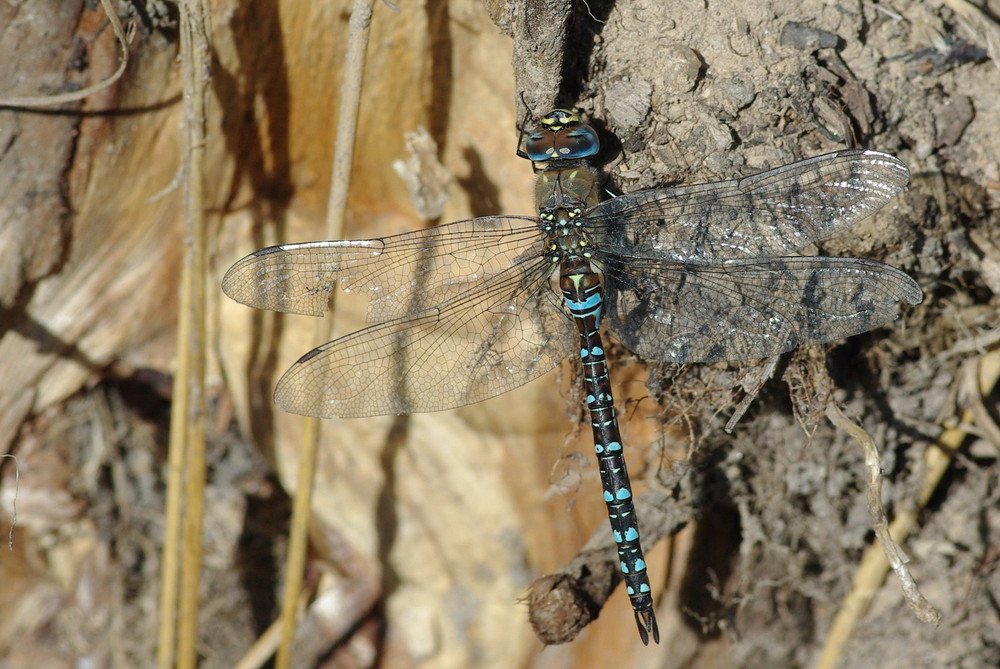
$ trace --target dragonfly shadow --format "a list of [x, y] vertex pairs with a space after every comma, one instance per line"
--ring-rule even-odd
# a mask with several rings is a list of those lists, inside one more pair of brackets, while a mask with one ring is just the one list
[[241, 529], [236, 560], [241, 582], [250, 601], [250, 610], [253, 617], [255, 630], [261, 635], [274, 619], [278, 606], [276, 595], [280, 578], [281, 569], [275, 557], [275, 547], [281, 536], [287, 536], [291, 502], [275, 475], [271, 474], [267, 478], [269, 485], [260, 487], [247, 495], [244, 523]]
[[597, 38], [601, 34], [615, 4], [615, 0], [590, 0], [582, 3], [573, 3], [572, 15], [569, 17], [562, 65], [560, 86], [557, 99], [565, 104], [579, 99], [585, 89], [591, 70], [590, 62]]
[[689, 561], [680, 586], [678, 606], [683, 613], [681, 618], [685, 625], [704, 638], [714, 638], [719, 636], [730, 613], [730, 607], [721, 591], [729, 581], [737, 563], [741, 542], [741, 525], [738, 511], [729, 504], [719, 503], [701, 510], [701, 517], [696, 526], [690, 554], [698, 556], [699, 560]]
[[[287, 235], [287, 211], [294, 189], [290, 168], [289, 129], [290, 86], [284, 59], [273, 55], [285, 52], [279, 5], [273, 0], [266, 0], [244, 6], [233, 19], [269, 27], [266, 37], [270, 49], [261, 51], [259, 42], [247, 39], [237, 39], [235, 46], [239, 61], [233, 70], [227, 70], [213, 53], [212, 85], [224, 117], [219, 125], [236, 169], [222, 208], [225, 213], [239, 205], [234, 201], [245, 183], [253, 193], [249, 204], [253, 242], [258, 248], [273, 240], [284, 240]], [[263, 317], [258, 313], [253, 315], [251, 323], [251, 346], [245, 369], [249, 382], [251, 431], [257, 444], [274, 444], [272, 389], [277, 373], [278, 346], [284, 326], [284, 316]], [[246, 77], [243, 72], [256, 72], [254, 77]]]
[[429, 82], [433, 90], [426, 119], [429, 133], [439, 148], [439, 156], [444, 154], [449, 136], [448, 127], [449, 116], [448, 111], [451, 107], [454, 78], [453, 68], [454, 44], [450, 30], [452, 26], [449, 10], [450, 0], [432, 0], [425, 5], [427, 31], [431, 39], [430, 49]]
[[393, 565], [391, 557], [398, 535], [399, 520], [397, 511], [398, 503], [396, 492], [398, 476], [399, 457], [407, 442], [411, 424], [411, 415], [405, 414], [395, 417], [386, 436], [380, 459], [384, 480], [380, 488], [376, 504], [375, 514], [378, 540], [377, 550], [378, 562], [381, 566], [381, 591], [379, 599], [379, 606], [384, 608], [386, 602], [390, 600], [399, 587], [401, 580]]
[[468, 194], [469, 206], [472, 217], [492, 216], [502, 213], [500, 204], [499, 189], [489, 177], [484, 167], [484, 161], [479, 151], [473, 146], [469, 146], [463, 149], [463, 155], [469, 167], [468, 177], [458, 177], [456, 180], [460, 187]]

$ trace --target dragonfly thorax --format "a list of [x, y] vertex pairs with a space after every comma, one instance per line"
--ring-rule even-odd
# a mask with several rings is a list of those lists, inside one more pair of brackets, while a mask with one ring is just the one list
[[547, 234], [547, 244], [548, 256], [553, 263], [560, 263], [572, 258], [591, 258], [592, 254], [591, 248], [585, 231], [580, 224], [579, 210], [569, 211], [560, 209], [553, 212], [540, 212], [541, 227]]
[[[532, 156], [533, 142], [546, 142], [550, 152], [539, 170], [535, 194], [540, 228], [547, 233], [547, 255], [554, 264], [573, 259], [589, 259], [592, 255], [583, 226], [584, 213], [599, 202], [599, 173], [589, 162], [588, 158], [598, 151], [597, 135], [590, 127], [580, 124], [576, 115], [564, 110], [555, 110], [542, 120], [542, 127], [528, 139], [528, 153]], [[581, 140], [579, 146], [568, 151], [555, 150], [565, 138]], [[565, 133], [579, 133], [571, 136]]]
[[598, 172], [590, 165], [578, 165], [573, 167], [558, 169], [548, 169], [540, 173], [536, 182], [535, 201], [540, 217], [544, 217], [545, 212], [555, 212], [563, 209], [572, 216], [576, 216], [599, 202]]

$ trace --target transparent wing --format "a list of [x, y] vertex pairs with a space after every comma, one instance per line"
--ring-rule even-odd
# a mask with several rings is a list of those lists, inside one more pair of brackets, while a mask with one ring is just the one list
[[448, 301], [506, 270], [516, 263], [542, 253], [543, 236], [534, 219], [521, 217], [483, 217], [377, 239], [349, 241], [323, 241], [275, 246], [259, 250], [237, 262], [227, 271], [222, 283], [223, 291], [232, 299], [255, 308], [318, 316], [329, 310], [329, 300], [335, 284], [344, 290], [366, 293], [369, 299], [367, 320], [374, 323], [411, 315]]
[[302, 357], [279, 380], [274, 401], [288, 412], [319, 417], [358, 417], [444, 410], [484, 400], [523, 385], [553, 368], [575, 348], [575, 329], [548, 284], [553, 264], [542, 258], [534, 263], [514, 266], [456, 298], [415, 315], [378, 324], [325, 344]]
[[[918, 304], [923, 296], [916, 282], [900, 270], [873, 260], [823, 257], [786, 257], [757, 260], [736, 260], [707, 263], [680, 263], [639, 259], [607, 260], [608, 327], [627, 347], [648, 361], [691, 362], [737, 361], [777, 355], [801, 344], [831, 342], [873, 329], [897, 318], [897, 302]], [[614, 268], [614, 263], [627, 263], [627, 268]]]
[[586, 213], [588, 230], [604, 253], [685, 261], [692, 260], [792, 255], [809, 244], [846, 229], [878, 210], [907, 186], [909, 172], [902, 162], [890, 155], [869, 150], [851, 149], [812, 158], [737, 180], [644, 191], [623, 195], [599, 204]]

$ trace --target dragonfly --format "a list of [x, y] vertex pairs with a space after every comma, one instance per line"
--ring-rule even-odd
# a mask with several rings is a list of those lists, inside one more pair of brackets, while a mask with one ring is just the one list
[[486, 400], [536, 379], [570, 357], [579, 358], [602, 487], [620, 567], [642, 643], [659, 642], [653, 595], [642, 549], [601, 331], [602, 327], [646, 362], [703, 363], [752, 360], [776, 356], [800, 345], [832, 342], [876, 328], [897, 319], [900, 303], [917, 304], [923, 299], [918, 283], [900, 269], [866, 258], [800, 256], [803, 247], [845, 230], [874, 213], [908, 186], [907, 166], [893, 156], [873, 150], [845, 149], [729, 181], [643, 190], [606, 199], [603, 176], [596, 159], [600, 146], [598, 133], [574, 112], [555, 108], [518, 140], [518, 154], [530, 160], [537, 175], [535, 216], [486, 216], [375, 239], [284, 244], [259, 250], [235, 263], [225, 275], [221, 287], [230, 298], [254, 308], [318, 316], [328, 311], [335, 288], [367, 297], [367, 327], [319, 346], [301, 357], [278, 381], [273, 400], [287, 412], [323, 418], [353, 418], [446, 410]]

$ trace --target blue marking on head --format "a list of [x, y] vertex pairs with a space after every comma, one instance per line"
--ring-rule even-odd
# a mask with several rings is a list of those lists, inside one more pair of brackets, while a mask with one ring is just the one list
[[623, 500], [631, 498], [631, 493], [628, 488], [623, 488], [618, 491], [616, 495], [618, 500]]
[[633, 541], [639, 539], [639, 534], [634, 526], [627, 529], [625, 536], [626, 541]]

